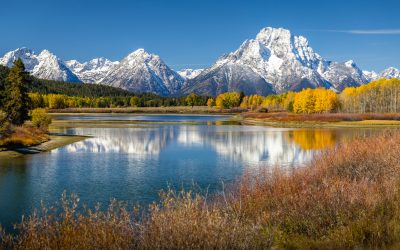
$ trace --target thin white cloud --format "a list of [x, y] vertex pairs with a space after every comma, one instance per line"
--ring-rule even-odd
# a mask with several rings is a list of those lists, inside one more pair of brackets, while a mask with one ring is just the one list
[[353, 34], [370, 35], [393, 35], [400, 34], [400, 29], [378, 29], [374, 30], [348, 30], [347, 33]]
[[306, 29], [302, 31], [320, 32], [324, 32], [343, 33], [361, 35], [400, 35], [400, 28], [396, 28], [394, 29], [361, 29], [345, 30], [341, 30], [321, 29]]
[[360, 35], [399, 35], [400, 33], [400, 29], [371, 29], [369, 30], [324, 30], [327, 32], [333, 32], [344, 33]]

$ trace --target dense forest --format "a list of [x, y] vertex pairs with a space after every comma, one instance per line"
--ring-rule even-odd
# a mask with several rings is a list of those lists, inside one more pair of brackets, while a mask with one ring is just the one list
[[299, 92], [289, 92], [278, 95], [270, 95], [265, 97], [257, 95], [245, 96], [242, 99], [238, 93], [225, 93], [216, 97], [215, 102], [211, 98], [207, 103], [211, 106], [216, 106], [220, 108], [229, 108], [238, 106], [240, 102], [240, 107], [246, 109], [255, 110], [262, 109], [270, 111], [287, 111], [297, 113], [331, 113], [335, 112], [354, 113], [366, 113], [370, 112], [381, 113], [396, 113], [400, 111], [400, 79], [382, 79], [357, 87], [351, 87], [345, 88], [340, 94], [333, 91], [322, 88], [312, 89], [304, 89]]
[[[128, 91], [113, 87], [104, 85], [91, 84], [73, 83], [57, 81], [39, 79], [33, 76], [29, 76], [29, 82], [27, 87], [29, 92], [33, 92], [43, 94], [62, 94], [70, 96], [94, 97], [115, 96], [129, 96], [133, 94]], [[6, 67], [0, 65], [0, 82], [2, 87], [6, 86], [5, 85], [5, 79], [9, 73], [10, 69]]]
[[[130, 106], [141, 107], [179, 106], [206, 106], [208, 97], [193, 96], [183, 97], [163, 97], [150, 93], [135, 94], [122, 89], [104, 85], [96, 84], [73, 83], [39, 79], [29, 75], [29, 80], [26, 87], [30, 93], [32, 100], [33, 108], [41, 107], [54, 108], [81, 107], [126, 107]], [[6, 78], [11, 69], [0, 65], [0, 105], [5, 96]]]

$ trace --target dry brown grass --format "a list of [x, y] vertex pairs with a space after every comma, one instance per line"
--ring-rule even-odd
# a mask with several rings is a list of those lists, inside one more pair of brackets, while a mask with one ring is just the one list
[[[288, 174], [278, 170], [274, 171], [272, 175], [268, 174], [244, 181], [240, 186], [239, 195], [241, 202], [242, 210], [248, 216], [260, 220], [275, 229], [273, 233], [276, 244], [284, 248], [295, 247], [338, 248], [362, 246], [380, 246], [389, 245], [399, 240], [400, 232], [399, 208], [400, 160], [398, 156], [400, 149], [400, 134], [388, 133], [377, 138], [360, 140], [324, 152], [311, 163], [308, 167], [300, 169]], [[233, 200], [238, 200], [236, 195]]]
[[49, 137], [46, 131], [42, 129], [29, 126], [14, 126], [10, 128], [10, 132], [1, 138], [0, 139], [0, 146], [5, 148], [20, 147], [24, 147], [38, 145], [49, 140]]
[[400, 120], [400, 114], [396, 113], [364, 113], [360, 114], [352, 113], [334, 113], [312, 114], [298, 114], [286, 112], [263, 113], [255, 112], [249, 112], [241, 114], [244, 118], [261, 119], [270, 121], [283, 122], [329, 122], [352, 121], [375, 120]]
[[150, 205], [148, 213], [140, 214], [135, 209], [130, 210], [123, 204], [113, 201], [106, 212], [99, 210], [77, 213], [77, 199], [74, 195], [68, 200], [64, 194], [62, 201], [63, 210], [61, 214], [56, 211], [44, 209], [40, 214], [33, 214], [19, 225], [20, 234], [13, 239], [4, 235], [3, 247], [22, 249], [225, 249], [258, 249], [273, 248], [302, 249], [370, 248], [391, 246], [400, 242], [400, 148], [400, 133], [391, 131], [377, 137], [364, 139], [341, 145], [323, 152], [308, 166], [289, 172], [277, 168], [263, 173], [255, 177], [246, 176], [226, 191], [211, 198], [197, 193], [168, 191], [161, 194], [161, 202]]

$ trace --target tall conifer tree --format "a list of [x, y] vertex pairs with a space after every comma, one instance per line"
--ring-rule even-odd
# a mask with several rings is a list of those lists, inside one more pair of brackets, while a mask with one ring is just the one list
[[4, 108], [3, 108], [7, 115], [8, 120], [13, 124], [20, 125], [24, 123], [29, 117], [30, 100], [28, 95], [27, 86], [30, 80], [27, 72], [25, 72], [25, 68], [23, 63], [21, 59], [19, 59], [14, 62], [14, 65], [11, 69], [6, 79], [6, 84], [7, 84], [5, 92]]

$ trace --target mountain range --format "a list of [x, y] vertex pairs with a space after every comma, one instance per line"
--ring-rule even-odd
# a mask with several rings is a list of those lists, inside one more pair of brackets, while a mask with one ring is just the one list
[[400, 70], [391, 67], [379, 73], [371, 71], [361, 70], [354, 61], [338, 62], [328, 61], [314, 51], [305, 37], [293, 35], [288, 29], [267, 27], [262, 29], [255, 38], [244, 41], [237, 50], [221, 57], [207, 69], [185, 69], [177, 72], [172, 69], [157, 55], [149, 53], [143, 49], [139, 49], [131, 53], [120, 61], [112, 61], [105, 58], [97, 58], [82, 63], [76, 60], [63, 61], [46, 49], [38, 54], [27, 48], [20, 48], [5, 54], [0, 60], [0, 64], [11, 67], [14, 60], [21, 58], [25, 64], [26, 70], [36, 77], [45, 79], [70, 82], [97, 83], [121, 88], [132, 92], [139, 93], [149, 92], [165, 96], [189, 94], [193, 92], [202, 95], [216, 95], [228, 91], [242, 91], [246, 94], [257, 94], [264, 95], [289, 91], [297, 91], [308, 87], [312, 88], [321, 87], [334, 90], [338, 92], [348, 86], [358, 86], [379, 78], [400, 78]]

